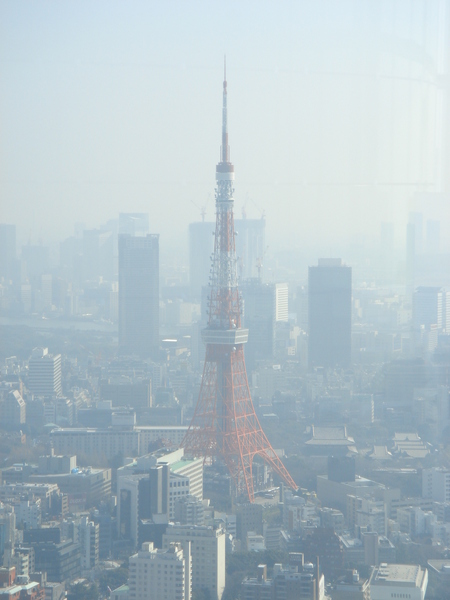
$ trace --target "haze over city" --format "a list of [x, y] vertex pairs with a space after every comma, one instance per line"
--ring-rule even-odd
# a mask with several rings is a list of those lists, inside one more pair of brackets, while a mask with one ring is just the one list
[[0, 600], [449, 600], [450, 568], [450, 0], [294, 0], [275, 2], [44, 1], [24, 2], [0, 1]]
[[214, 220], [214, 164], [219, 160], [220, 86], [224, 53], [228, 61], [230, 139], [236, 172], [236, 213], [258, 218], [265, 214], [269, 247], [331, 254], [352, 244], [379, 240], [380, 222], [393, 222], [397, 243], [404, 245], [409, 210], [424, 212], [424, 219], [440, 219], [442, 245], [448, 250], [450, 211], [441, 193], [448, 190], [448, 99], [443, 74], [444, 32], [437, 22], [447, 9], [443, 2], [364, 2], [340, 1], [265, 3], [152, 2], [32, 3], [3, 2], [1, 24], [2, 220], [20, 224], [17, 235], [22, 242], [57, 242], [72, 234], [76, 221], [95, 228], [122, 212], [150, 212], [151, 231], [160, 233], [163, 252], [175, 247], [178, 253], [187, 248], [187, 223], [200, 219], [200, 208], [206, 206], [206, 220]]

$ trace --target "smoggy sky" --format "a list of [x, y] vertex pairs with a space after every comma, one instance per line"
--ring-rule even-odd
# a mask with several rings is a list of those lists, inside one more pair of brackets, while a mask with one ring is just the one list
[[75, 221], [94, 228], [123, 212], [149, 212], [152, 233], [159, 233], [166, 244], [185, 239], [188, 223], [200, 219], [200, 207], [206, 205], [207, 219], [214, 218], [214, 174], [220, 146], [223, 58], [227, 54], [231, 158], [236, 170], [236, 212], [239, 217], [244, 206], [248, 217], [266, 216], [268, 237], [281, 247], [329, 244], [349, 239], [378, 235], [381, 221], [394, 221], [399, 238], [403, 236], [409, 210], [423, 210], [424, 218], [441, 219], [441, 239], [449, 238], [448, 176], [444, 158], [448, 155], [448, 56], [449, 2], [436, 0], [318, 0], [281, 2], [109, 1], [22, 2], [3, 0], [0, 6], [1, 221], [17, 223], [19, 239], [58, 240], [72, 234]]

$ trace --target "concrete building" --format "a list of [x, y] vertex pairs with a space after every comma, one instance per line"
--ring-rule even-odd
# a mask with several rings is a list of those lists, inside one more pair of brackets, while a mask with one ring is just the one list
[[98, 566], [99, 560], [99, 525], [89, 520], [88, 516], [83, 516], [78, 526], [78, 540], [80, 545], [81, 559], [81, 567], [82, 571], [94, 569]]
[[46, 582], [44, 586], [45, 600], [63, 600], [66, 598], [65, 591], [65, 584], [56, 582]]
[[289, 565], [274, 564], [272, 579], [267, 579], [267, 569], [265, 564], [258, 565], [258, 576], [254, 578], [245, 578], [242, 584], [242, 600], [325, 600], [325, 585], [324, 576], [319, 571], [319, 567], [310, 563], [304, 563], [302, 553], [289, 553]]
[[345, 575], [340, 577], [333, 587], [332, 594], [332, 600], [371, 600], [370, 593], [369, 579], [361, 579], [357, 570], [349, 570]]
[[150, 379], [133, 382], [125, 380], [115, 382], [114, 379], [100, 382], [100, 396], [101, 400], [111, 401], [113, 407], [120, 406], [120, 407], [129, 406], [133, 408], [148, 408], [152, 406], [152, 388]]
[[80, 544], [75, 544], [71, 540], [59, 543], [49, 542], [43, 542], [32, 544], [35, 552], [35, 567], [37, 571], [43, 571], [47, 572], [47, 577], [49, 581], [61, 582], [75, 579], [81, 575], [81, 561]]
[[184, 425], [182, 426], [178, 425], [165, 426], [159, 425], [157, 426], [136, 426], [136, 431], [138, 431], [140, 435], [140, 454], [147, 454], [149, 451], [149, 446], [154, 444], [156, 441], [167, 440], [173, 446], [178, 447], [181, 443], [189, 427]]
[[5, 429], [13, 429], [20, 428], [26, 421], [26, 404], [18, 390], [12, 390], [7, 395], [5, 399], [0, 406], [1, 427]]
[[369, 583], [370, 587], [371, 600], [390, 600], [393, 598], [407, 598], [411, 600], [424, 600], [427, 588], [428, 580], [428, 571], [417, 565], [407, 565], [382, 563], [379, 567], [375, 567], [371, 575]]
[[76, 455], [55, 455], [52, 448], [52, 453], [49, 455], [40, 456], [38, 459], [38, 474], [42, 475], [61, 474], [67, 474], [77, 467]]
[[204, 589], [208, 591], [212, 600], [221, 600], [225, 586], [225, 533], [222, 528], [216, 529], [203, 526], [187, 526], [170, 524], [163, 536], [163, 547], [167, 549], [174, 542], [180, 542], [185, 549], [190, 543], [192, 559], [192, 588]]
[[44, 483], [56, 484], [62, 493], [66, 494], [68, 498], [69, 507], [72, 512], [76, 512], [96, 505], [103, 500], [109, 499], [111, 492], [111, 469], [97, 469], [90, 467], [85, 468], [77, 467], [72, 470], [68, 473], [39, 475], [31, 475], [28, 482], [37, 484]]
[[7, 503], [13, 500], [20, 500], [20, 498], [39, 498], [41, 501], [41, 509], [44, 513], [51, 512], [53, 504], [57, 502], [60, 495], [60, 491], [57, 485], [52, 483], [11, 483], [13, 484], [1, 485], [0, 488], [0, 502], [4, 502]]
[[419, 329], [422, 325], [425, 329], [429, 329], [432, 325], [436, 325], [439, 331], [443, 328], [443, 311], [445, 299], [445, 293], [440, 287], [419, 287], [414, 291], [413, 302], [413, 324], [415, 329]]
[[352, 287], [352, 268], [343, 265], [341, 259], [319, 259], [318, 266], [309, 267], [308, 284], [308, 324], [309, 334], [308, 361], [310, 366], [322, 366], [326, 367], [347, 366], [351, 364], [351, 309]]
[[323, 507], [319, 511], [321, 522], [321, 526], [327, 528], [332, 528], [339, 536], [343, 533], [345, 526], [345, 521], [344, 516], [342, 512], [333, 508]]
[[159, 235], [147, 235], [143, 237], [125, 235], [119, 235], [119, 347], [122, 354], [135, 354], [147, 358], [157, 358], [159, 351]]
[[423, 469], [422, 474], [422, 498], [430, 498], [435, 501], [440, 502], [450, 502], [450, 470], [442, 468], [435, 467], [427, 469]]
[[200, 526], [204, 524], [204, 506], [202, 501], [193, 495], [188, 494], [175, 500], [175, 521], [183, 525], [191, 525]]
[[16, 517], [16, 526], [22, 526], [23, 529], [32, 528], [37, 528], [41, 526], [41, 502], [40, 498], [27, 499], [23, 498], [13, 504]]
[[52, 440], [55, 451], [59, 454], [83, 454], [87, 456], [93, 456], [104, 457], [109, 460], [117, 456], [135, 456], [140, 454], [140, 435], [138, 429], [126, 430], [123, 431], [110, 429], [80, 428], [66, 428], [52, 431], [50, 435]]
[[35, 348], [29, 361], [29, 375], [28, 386], [31, 392], [37, 396], [58, 396], [62, 395], [62, 382], [61, 359], [61, 355], [57, 354], [53, 355], [48, 353], [48, 348]]
[[119, 540], [129, 541], [134, 549], [138, 545], [140, 537], [140, 530], [143, 522], [151, 520], [156, 525], [164, 525], [168, 523], [169, 517], [169, 487], [170, 471], [168, 465], [156, 465], [150, 467], [143, 472], [133, 474], [128, 472], [118, 474], [117, 485], [117, 523]]
[[175, 516], [175, 507], [176, 501], [189, 495], [196, 497], [199, 501], [203, 500], [203, 458], [188, 458], [184, 456], [184, 450], [180, 449], [173, 451], [168, 451], [163, 449], [138, 458], [131, 463], [119, 469], [117, 474], [118, 478], [128, 475], [136, 475], [144, 473], [148, 473], [150, 469], [158, 465], [167, 465], [170, 470], [169, 497], [169, 516], [172, 520]]
[[[171, 600], [190, 600], [192, 587], [191, 582], [191, 557], [189, 551], [189, 544], [171, 543], [163, 550], [155, 549], [152, 542], [145, 542], [138, 553], [129, 558], [129, 575], [127, 595], [127, 600], [160, 600], [164, 599]], [[126, 594], [122, 594], [119, 598], [123, 598]]]
[[274, 284], [262, 283], [260, 279], [257, 278], [244, 281], [240, 286], [239, 290], [243, 299], [243, 319], [244, 325], [249, 331], [249, 335], [248, 342], [245, 347], [245, 354], [246, 362], [249, 368], [254, 368], [257, 360], [269, 360], [274, 357], [275, 345], [276, 310], [276, 290]]

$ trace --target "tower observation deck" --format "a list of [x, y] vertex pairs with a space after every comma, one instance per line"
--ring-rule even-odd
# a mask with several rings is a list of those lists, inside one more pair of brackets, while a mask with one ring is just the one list
[[251, 503], [254, 499], [252, 469], [253, 459], [259, 455], [293, 490], [298, 488], [276, 454], [263, 431], [256, 415], [250, 393], [245, 365], [243, 344], [248, 341], [248, 330], [242, 328], [240, 298], [237, 282], [237, 261], [236, 257], [233, 207], [234, 203], [234, 167], [231, 161], [228, 140], [227, 105], [227, 83], [225, 70], [223, 87], [222, 136], [220, 160], [216, 167], [216, 191], [215, 195], [216, 215], [215, 239], [209, 290], [209, 312], [208, 325], [201, 333], [206, 346], [206, 355], [200, 392], [194, 415], [182, 444], [187, 454], [223, 461], [227, 466], [234, 481], [237, 495], [247, 497]]

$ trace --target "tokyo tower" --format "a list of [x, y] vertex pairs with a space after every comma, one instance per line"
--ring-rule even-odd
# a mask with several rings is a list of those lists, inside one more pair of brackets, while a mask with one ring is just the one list
[[187, 454], [221, 459], [225, 462], [234, 481], [238, 495], [247, 496], [250, 502], [254, 501], [252, 470], [253, 459], [259, 455], [294, 491], [297, 486], [273, 449], [262, 429], [255, 412], [249, 389], [244, 358], [244, 345], [248, 339], [248, 330], [241, 327], [241, 302], [237, 282], [237, 262], [236, 258], [233, 208], [234, 200], [234, 167], [230, 161], [227, 119], [227, 83], [225, 69], [223, 87], [222, 140], [220, 160], [216, 167], [216, 190], [215, 194], [216, 214], [215, 241], [210, 280], [209, 309], [208, 325], [201, 333], [206, 346], [206, 354], [200, 393], [192, 421], [181, 445]]

